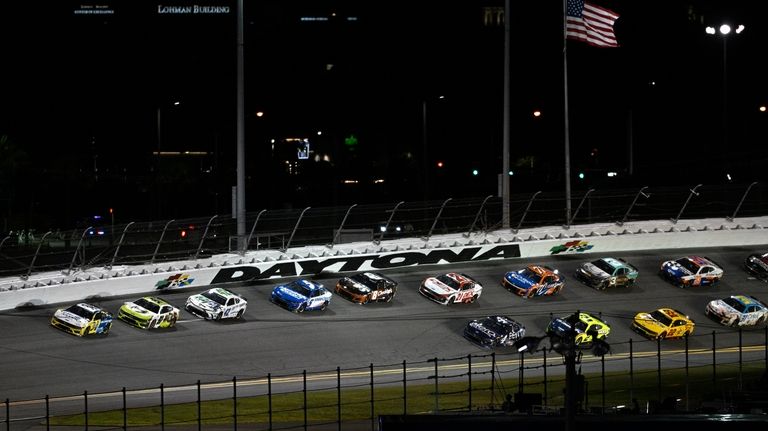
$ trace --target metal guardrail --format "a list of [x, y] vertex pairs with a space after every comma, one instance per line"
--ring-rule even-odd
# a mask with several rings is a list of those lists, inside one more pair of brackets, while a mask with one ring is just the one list
[[[490, 231], [500, 229], [502, 213], [500, 197], [489, 196], [481, 198], [454, 199], [420, 202], [400, 202], [396, 204], [354, 204], [350, 206], [271, 210], [265, 209], [247, 215], [251, 227], [247, 236], [238, 238], [235, 220], [217, 215], [202, 218], [141, 222], [52, 231], [38, 238], [28, 232], [7, 235], [0, 242], [0, 277], [16, 276], [27, 277], [33, 272], [61, 270], [67, 273], [87, 268], [200, 259], [223, 253], [243, 253], [247, 250], [271, 248], [285, 252], [290, 246], [327, 245], [331, 248], [339, 243], [343, 230], [373, 229], [373, 245], [387, 239], [429, 237], [433, 235]], [[748, 185], [731, 185], [654, 188], [644, 187], [639, 190], [591, 190], [572, 196], [580, 202], [570, 221], [563, 218], [565, 204], [562, 194], [537, 192], [533, 195], [513, 195], [511, 199], [511, 216], [516, 225], [512, 232], [529, 227], [562, 225], [565, 231], [575, 224], [613, 222], [620, 226], [630, 221], [670, 219], [675, 223], [684, 215], [691, 218], [721, 217], [730, 221], [739, 216], [768, 215], [768, 187], [764, 184], [752, 183]], [[269, 234], [282, 232], [290, 235], [273, 243]], [[258, 240], [265, 237], [270, 239], [266, 245]]]

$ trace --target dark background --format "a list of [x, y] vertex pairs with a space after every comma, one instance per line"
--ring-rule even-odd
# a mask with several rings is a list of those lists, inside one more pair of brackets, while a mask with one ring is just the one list
[[[504, 25], [485, 20], [485, 7], [503, 7], [503, 1], [406, 2], [272, 1], [245, 1], [245, 72], [247, 203], [249, 210], [494, 195], [502, 162]], [[2, 230], [73, 226], [112, 207], [119, 222], [229, 213], [235, 176], [236, 60], [235, 2], [213, 0], [197, 4], [230, 6], [229, 15], [159, 15], [156, 6], [196, 3], [113, 0], [100, 2], [4, 2], [0, 7], [0, 213]], [[765, 80], [766, 8], [761, 2], [671, 1], [596, 1], [622, 15], [615, 25], [620, 49], [598, 49], [579, 42], [568, 42], [568, 79], [573, 190], [663, 185], [742, 183], [766, 179], [768, 115], [757, 108], [768, 103], [768, 85]], [[558, 2], [512, 2], [511, 179], [512, 193], [563, 189], [564, 92], [562, 42], [562, 5]], [[310, 138], [312, 155], [289, 174], [281, 143], [287, 137]], [[723, 71], [723, 37], [704, 34], [705, 25], [745, 24], [745, 32], [727, 39], [727, 88]], [[115, 13], [107, 16], [74, 15], [80, 5], [105, 5]], [[156, 156], [155, 151], [197, 151], [205, 155]], [[324, 21], [302, 21], [300, 17], [325, 17]], [[344, 145], [353, 134], [358, 145]], [[722, 122], [726, 107], [727, 137]], [[629, 141], [633, 149], [631, 170]]]

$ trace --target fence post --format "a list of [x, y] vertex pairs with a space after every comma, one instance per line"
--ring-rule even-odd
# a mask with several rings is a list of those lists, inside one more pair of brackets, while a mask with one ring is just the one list
[[152, 257], [149, 264], [153, 264], [159, 251], [160, 246], [167, 230], [170, 224], [174, 222], [176, 220], [174, 219], [170, 219], [164, 226], [163, 230], [153, 253]]
[[[258, 214], [254, 223], [250, 231], [242, 251], [243, 255], [247, 252], [249, 245], [256, 227], [259, 220], [262, 214], [267, 211], [266, 209], [262, 209]], [[257, 245], [257, 250], [258, 248], [258, 243]]]
[[630, 396], [630, 400], [634, 400], [634, 381], [633, 358], [633, 341], [631, 337], [629, 340], [629, 362], [630, 386], [629, 390]]
[[403, 360], [403, 415], [407, 415], [407, 381], [406, 360]]
[[657, 344], [657, 399], [660, 403], [662, 399], [661, 371], [661, 338], [656, 338]]
[[547, 353], [546, 349], [542, 349], [543, 355], [543, 375], [544, 379], [543, 390], [544, 390], [543, 399], [544, 407], [547, 407], [548, 392], [547, 371]]
[[422, 240], [427, 241], [429, 241], [430, 237], [431, 237], [434, 229], [444, 209], [448, 202], [452, 200], [452, 198], [447, 198], [443, 203], [440, 208], [426, 237], [422, 237]]
[[493, 197], [493, 195], [488, 195], [482, 202], [480, 207], [478, 211], [468, 232], [461, 235], [464, 236], [462, 237], [468, 238], [471, 234], [483, 210], [486, 203], [489, 199]]
[[267, 379], [268, 387], [268, 414], [269, 430], [272, 431], [273, 427], [273, 421], [272, 398], [272, 386], [271, 373], [268, 373]]
[[370, 363], [370, 402], [371, 424], [371, 431], [375, 431], [375, 408], [374, 385], [374, 367], [373, 363]]
[[6, 416], [5, 420], [6, 424], [6, 431], [10, 431], [10, 407], [9, 400], [7, 397], [5, 400], [5, 406]]
[[524, 393], [524, 356], [522, 352], [519, 355], [519, 366], [518, 389], [518, 393]]
[[198, 378], [196, 387], [197, 389], [197, 419], [198, 431], [201, 431], [202, 427], [201, 403], [201, 383], [199, 379]]
[[688, 204], [694, 194], [697, 196], [700, 194], [696, 191], [700, 186], [701, 188], [702, 184], [699, 184], [692, 189], [691, 189], [689, 194], [683, 206], [678, 214], [676, 218], [671, 219], [672, 223], [676, 224], [680, 218]]
[[595, 189], [589, 189], [582, 198], [579, 204], [573, 214], [570, 220], [567, 220], [567, 224], [564, 227], [565, 229], [569, 229], [576, 217], [580, 209], [583, 205], [583, 204], [588, 197]]
[[284, 253], [285, 252], [289, 249], [293, 238], [297, 229], [304, 215], [311, 207], [306, 207], [300, 214], [300, 215], [294, 227], [287, 243], [280, 251]]
[[46, 394], [45, 399], [45, 405], [46, 429], [48, 431], [50, 430], [50, 413], [49, 396], [50, 395]]
[[88, 418], [88, 399], [87, 390], [83, 392], [84, 400], [84, 419], [85, 429], [86, 431], [89, 429]]
[[129, 222], [125, 227], [122, 233], [119, 241], [117, 245], [111, 262], [107, 268], [111, 270], [114, 265], [115, 262], [119, 252], [121, 246], [123, 242], [128, 229], [135, 222]]
[[755, 181], [750, 184], [741, 199], [734, 212], [731, 216], [726, 218], [729, 222], [731, 222], [735, 219], [738, 212], [747, 195], [753, 186], [759, 183]]
[[738, 330], [739, 352], [739, 360], [738, 383], [738, 389], [741, 390], [742, 386], [743, 356], [743, 352], [742, 333], [742, 327], [739, 327]]
[[213, 215], [209, 220], [204, 231], [202, 236], [197, 250], [194, 256], [194, 260], [197, 260], [205, 239], [209, 230], [209, 228], [213, 220], [219, 216], [217, 215]]
[[764, 355], [765, 367], [765, 371], [768, 371], [768, 326], [767, 326], [765, 327], [764, 328]]
[[512, 233], [517, 234], [534, 200], [541, 192], [542, 191], [537, 191], [531, 198], [529, 201], [524, 213], [521, 218], [516, 228], [512, 229]]
[[[94, 228], [93, 227], [89, 227], [84, 230], [78, 243], [78, 245], [74, 253], [68, 270], [66, 274], [66, 275], [70, 275], [74, 265], [77, 255], [84, 240], [84, 238], [89, 230]], [[39, 251], [39, 247], [42, 243], [42, 239], [41, 242], [38, 247]], [[83, 264], [85, 260], [83, 256], [83, 258]], [[30, 266], [30, 270], [31, 272], [31, 268]], [[36, 253], [35, 258], [37, 255]]]
[[358, 205], [354, 204], [349, 207], [344, 216], [341, 223], [339, 228], [333, 238], [332, 242], [329, 247], [330, 248], [332, 249], [338, 240], [339, 237], [342, 231], [346, 221], [352, 209]]
[[712, 334], [712, 361], [713, 383], [713, 390], [715, 390], [717, 385], [717, 380], [716, 375], [717, 377], [716, 364], [716, 333], [713, 329]]
[[434, 388], [435, 404], [435, 409], [434, 414], [438, 413], [439, 409], [439, 386], [438, 363], [438, 359], [436, 356], [434, 359], [435, 366], [434, 364], [434, 368], [435, 376], [434, 374], [435, 382]]
[[491, 388], [490, 386], [491, 392], [491, 411], [495, 410], [495, 373], [496, 363], [495, 352], [492, 352], [491, 355], [492, 360], [491, 363]]
[[123, 412], [123, 430], [126, 431], [127, 429], [127, 403], [126, 388], [122, 386], [122, 390]]
[[306, 431], [308, 426], [307, 399], [307, 381], [306, 377], [307, 373], [306, 370], [302, 370], [303, 392], [303, 429]]
[[337, 426], [339, 431], [341, 431], [342, 410], [341, 409], [341, 384], [340, 367], [337, 366], [336, 373], [337, 371]]
[[236, 376], [233, 376], [232, 383], [233, 381], [233, 423], [234, 431], [237, 431], [238, 426], [237, 425], [238, 414], [237, 413], [237, 383]]
[[468, 374], [467, 372], [468, 378], [468, 409], [471, 413], [472, 409], [472, 358], [471, 354], [467, 354], [468, 362]]
[[605, 391], [606, 393], [605, 386], [605, 355], [601, 355], [601, 382], [602, 404], [602, 409], [601, 414], [605, 414]]
[[687, 333], [685, 336], [685, 386], [686, 408], [686, 413], [689, 409], [689, 336]]
[[621, 221], [615, 223], [619, 226], [623, 226], [623, 225], [627, 220], [628, 216], [629, 216], [631, 211], [635, 205], [638, 199], [641, 195], [645, 197], [645, 198], [649, 198], [651, 196], [648, 194], [644, 194], [644, 190], [648, 188], [648, 186], [644, 186], [646, 187], [641, 188], [639, 192], [635, 195], [635, 197], [627, 211]]
[[161, 406], [160, 404], [161, 410], [161, 430], [165, 430], [165, 418], [164, 391], [164, 385], [162, 382], [160, 385], [160, 396]]
[[21, 277], [23, 280], [27, 280], [31, 274], [34, 264], [39, 253], [41, 247], [45, 239], [51, 233], [50, 231], [45, 234], [44, 234], [39, 243], [35, 253], [28, 269], [28, 270], [27, 274]]
[[400, 201], [400, 202], [396, 204], [392, 211], [384, 228], [384, 230], [380, 230], [380, 234], [378, 240], [373, 241], [375, 245], [379, 245], [393, 218], [396, 211], [404, 202], [405, 201]]

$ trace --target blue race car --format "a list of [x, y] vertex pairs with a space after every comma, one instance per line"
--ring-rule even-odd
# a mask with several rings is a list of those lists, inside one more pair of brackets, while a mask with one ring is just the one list
[[274, 303], [294, 312], [300, 313], [307, 310], [325, 310], [330, 302], [332, 294], [320, 284], [315, 282], [304, 279], [299, 279], [289, 283], [277, 286], [273, 289], [270, 300]]
[[525, 335], [525, 327], [520, 323], [506, 316], [496, 315], [470, 321], [464, 329], [464, 337], [476, 344], [485, 348], [490, 348], [506, 346], [511, 346]]

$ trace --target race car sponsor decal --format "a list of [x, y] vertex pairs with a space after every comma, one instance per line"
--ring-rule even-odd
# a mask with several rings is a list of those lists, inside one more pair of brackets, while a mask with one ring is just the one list
[[560, 245], [555, 246], [550, 249], [550, 254], [553, 255], [561, 253], [574, 252], [583, 252], [591, 249], [595, 246], [586, 241], [580, 241], [570, 241]]
[[181, 288], [189, 286], [194, 282], [194, 278], [190, 278], [189, 274], [182, 273], [173, 275], [164, 280], [160, 280], [154, 285], [157, 290]]
[[352, 256], [342, 256], [319, 260], [310, 259], [293, 262], [285, 262], [272, 264], [261, 268], [254, 266], [241, 266], [221, 268], [209, 284], [239, 282], [284, 277], [291, 277], [318, 274], [322, 272], [348, 272], [445, 263], [473, 262], [520, 257], [520, 247], [516, 244], [487, 247], [469, 247], [456, 251], [448, 249], [442, 249], [427, 251], [400, 252], [378, 255]]

